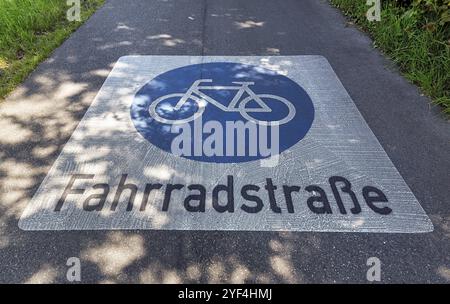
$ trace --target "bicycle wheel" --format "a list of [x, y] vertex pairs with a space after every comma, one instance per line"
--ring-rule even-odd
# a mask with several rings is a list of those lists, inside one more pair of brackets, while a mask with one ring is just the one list
[[[179, 97], [178, 100], [186, 94], [180, 93], [176, 93], [163, 96], [157, 99], [150, 105], [149, 109], [149, 113], [156, 121], [167, 124], [182, 124], [187, 123], [196, 119], [202, 115], [206, 107], [201, 106], [200, 99], [192, 94], [184, 105], [178, 110], [175, 110], [175, 107], [169, 104], [162, 106], [158, 108], [161, 104], [170, 99], [175, 97]], [[197, 109], [192, 115], [185, 118], [177, 118], [173, 119], [167, 118], [162, 117], [159, 112], [174, 117], [181, 116], [193, 108], [192, 107], [196, 105]], [[190, 105], [189, 100], [193, 100], [195, 105]]]
[[[279, 96], [268, 94], [259, 94], [257, 95], [261, 100], [266, 99], [270, 99], [275, 100], [281, 102], [286, 106], [288, 110], [288, 114], [283, 118], [279, 120], [274, 121], [266, 120], [261, 120], [250, 116], [251, 111], [248, 111], [246, 108], [247, 103], [255, 99], [251, 96], [249, 96], [242, 100], [239, 106], [239, 111], [242, 116], [246, 119], [260, 125], [264, 125], [268, 126], [276, 124], [280, 125], [284, 124], [288, 122], [294, 118], [296, 113], [296, 110], [294, 106], [291, 102], [284, 98]], [[262, 112], [255, 111], [255, 113], [260, 113]]]

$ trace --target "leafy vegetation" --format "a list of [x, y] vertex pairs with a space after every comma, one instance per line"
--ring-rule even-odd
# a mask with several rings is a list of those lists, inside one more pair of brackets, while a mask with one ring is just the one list
[[441, 105], [445, 113], [450, 114], [450, 0], [382, 0], [381, 21], [375, 21], [369, 22], [366, 17], [366, 13], [369, 7], [364, 0], [329, 0], [363, 28], [369, 32], [373, 38], [375, 46], [379, 48], [394, 60], [407, 78], [422, 88], [423, 92], [431, 97], [435, 103]]
[[65, 0], [0, 0], [0, 98], [2, 98], [27, 77], [27, 75], [57, 47], [97, 9], [105, 0], [81, 0], [81, 22], [72, 21], [68, 21], [66, 17], [67, 10], [71, 7], [67, 5]]

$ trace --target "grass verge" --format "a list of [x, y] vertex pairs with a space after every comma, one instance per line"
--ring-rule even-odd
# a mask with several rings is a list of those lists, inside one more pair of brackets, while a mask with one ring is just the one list
[[67, 10], [74, 5], [68, 5], [65, 0], [0, 0], [0, 101], [30, 74], [39, 63], [46, 59], [55, 48], [59, 46], [62, 42], [86, 20], [103, 4], [105, 0], [81, 0], [81, 7], [80, 11], [81, 21], [70, 21], [66, 18]]
[[[374, 46], [380, 49], [398, 65], [405, 77], [420, 87], [424, 93], [432, 98], [433, 102], [442, 106], [444, 112], [450, 115], [450, 37], [449, 22], [443, 19], [433, 18], [430, 7], [424, 10], [412, 3], [420, 3], [420, 0], [413, 2], [405, 0], [401, 1], [387, 0], [382, 1], [381, 18], [379, 22], [369, 22], [365, 16], [369, 8], [365, 0], [329, 0], [332, 4], [339, 8], [350, 18], [364, 30], [369, 32], [374, 42]], [[440, 0], [427, 0], [432, 3]], [[438, 16], [445, 16], [445, 11]]]

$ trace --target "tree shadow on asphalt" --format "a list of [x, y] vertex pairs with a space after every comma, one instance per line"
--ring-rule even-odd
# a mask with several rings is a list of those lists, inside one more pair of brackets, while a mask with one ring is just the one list
[[[81, 257], [82, 282], [215, 283], [250, 283], [365, 282], [368, 257], [377, 256], [383, 262], [382, 274], [383, 282], [423, 281], [423, 273], [430, 273], [429, 281], [450, 281], [449, 240], [450, 236], [449, 211], [433, 210], [429, 214], [435, 226], [434, 233], [420, 235], [269, 232], [188, 231], [23, 231], [18, 228], [18, 219], [89, 106], [119, 56], [132, 54], [171, 55], [198, 55], [215, 53], [205, 46], [202, 16], [205, 12], [203, 4], [190, 1], [153, 1], [154, 9], [159, 11], [159, 19], [150, 21], [138, 16], [135, 20], [122, 20], [122, 14], [139, 12], [139, 6], [149, 4], [141, 0], [121, 5], [121, 1], [111, 0], [28, 78], [0, 107], [0, 190], [0, 282], [66, 282], [66, 262], [69, 257]], [[276, 55], [296, 52], [282, 43], [286, 36], [295, 36], [267, 15], [267, 19], [253, 17], [249, 7], [231, 3], [225, 8], [217, 6], [217, 1], [208, 1], [210, 15], [208, 21], [222, 24], [225, 30], [219, 44], [235, 39], [244, 45], [247, 35], [265, 36], [269, 28], [279, 39], [270, 44], [249, 45], [246, 52], [237, 50], [232, 55]], [[178, 24], [170, 23], [176, 5], [177, 18], [184, 21]], [[78, 44], [87, 37], [88, 45]], [[308, 43], [313, 51], [315, 41]], [[105, 24], [103, 15], [110, 15]], [[426, 198], [418, 195], [419, 201]]]

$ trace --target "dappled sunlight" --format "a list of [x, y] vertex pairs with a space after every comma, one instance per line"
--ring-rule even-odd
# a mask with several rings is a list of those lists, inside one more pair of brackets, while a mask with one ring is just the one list
[[53, 267], [51, 265], [45, 264], [36, 272], [29, 277], [24, 283], [27, 284], [49, 284], [54, 283], [55, 280], [58, 275], [58, 271]]
[[112, 152], [112, 148], [105, 145], [93, 148], [85, 148], [82, 146], [75, 144], [68, 147], [65, 152], [69, 153], [73, 153], [73, 158], [74, 162], [80, 166], [85, 166], [91, 168], [89, 169], [98, 174], [103, 175], [107, 173], [108, 169], [108, 162], [105, 158]]
[[168, 180], [172, 178], [176, 173], [176, 170], [165, 165], [159, 165], [161, 166], [153, 167], [148, 167], [144, 169], [144, 174], [149, 177], [151, 178], [155, 178], [161, 180]]
[[82, 258], [96, 264], [104, 275], [112, 279], [122, 273], [126, 267], [130, 265], [145, 255], [145, 250], [143, 237], [139, 235], [125, 235], [120, 232], [111, 232], [103, 243], [99, 244], [93, 244], [80, 253]]
[[[288, 70], [285, 68], [278, 64], [273, 64], [271, 63], [269, 58], [264, 58], [260, 60], [261, 66], [262, 67], [271, 70], [275, 71], [279, 74], [284, 75], [288, 75]], [[283, 63], [283, 66], [285, 65], [287, 66], [289, 65], [289, 61]]]
[[246, 29], [250, 28], [261, 27], [263, 26], [265, 22], [256, 22], [252, 20], [247, 20], [245, 21], [239, 22], [235, 22], [235, 26], [236, 25], [238, 29]]
[[87, 86], [87, 84], [75, 83], [64, 83], [53, 93], [56, 95], [54, 95], [56, 99], [65, 99], [75, 95], [77, 95], [86, 90]]
[[437, 223], [442, 230], [442, 236], [443, 236], [448, 239], [450, 239], [450, 216], [448, 216], [437, 214], [433, 214], [430, 216], [434, 224], [436, 225]]
[[[292, 259], [292, 255], [294, 244], [288, 240], [281, 238], [279, 239], [273, 239], [269, 241], [269, 247], [272, 252], [271, 256], [269, 258], [271, 269], [286, 283], [300, 283], [303, 279], [299, 278], [297, 273], [296, 268], [293, 264]], [[286, 238], [286, 235], [289, 239], [289, 234], [285, 233], [280, 233], [280, 236]]]
[[[173, 0], [152, 1], [161, 14], [146, 23], [150, 24], [144, 31], [140, 20], [124, 20], [121, 14], [111, 14], [108, 23], [102, 24], [104, 32], [90, 36], [87, 44], [81, 45], [69, 39], [0, 105], [0, 255], [4, 260], [0, 273], [0, 283], [12, 278], [17, 282], [36, 283], [65, 282], [65, 262], [69, 256], [80, 257], [82, 266], [82, 282], [118, 283], [123, 282], [152, 283], [287, 283], [332, 282], [336, 279], [344, 282], [360, 280], [365, 275], [365, 260], [360, 259], [363, 250], [369, 248], [387, 265], [398, 257], [390, 257], [389, 247], [382, 247], [389, 241], [391, 246], [407, 243], [425, 257], [436, 246], [428, 246], [430, 237], [434, 242], [450, 239], [450, 218], [446, 210], [433, 210], [430, 215], [435, 225], [433, 234], [397, 235], [371, 234], [297, 233], [266, 231], [190, 231], [164, 230], [172, 223], [167, 213], [160, 210], [164, 189], [151, 192], [145, 211], [139, 211], [143, 195], [137, 196], [133, 211], [125, 212], [128, 195], [124, 194], [117, 208], [125, 216], [119, 219], [109, 207], [92, 214], [101, 229], [110, 229], [110, 224], [134, 223], [136, 231], [22, 231], [18, 226], [19, 218], [51, 168], [60, 176], [45, 190], [56, 198], [67, 184], [67, 176], [74, 172], [95, 173], [97, 182], [113, 182], [108, 199], [114, 196], [121, 173], [131, 174], [126, 181], [137, 185], [142, 192], [144, 178], [153, 183], [172, 180], [181, 183], [197, 182], [205, 167], [200, 165], [189, 171], [164, 162], [165, 152], [152, 158], [152, 149], [139, 154], [136, 148], [146, 143], [131, 124], [129, 112], [123, 110], [129, 106], [130, 100], [123, 97], [139, 90], [139, 85], [149, 80], [150, 75], [139, 75], [131, 82], [121, 82], [134, 67], [119, 62], [116, 77], [108, 80], [123, 86], [108, 98], [109, 106], [103, 114], [89, 106], [120, 56], [133, 54], [220, 55], [264, 55], [259, 64], [270, 73], [285, 75], [293, 62], [286, 60], [274, 64], [270, 56], [305, 53], [310, 54], [316, 45], [309, 39], [302, 40], [303, 48], [299, 49], [292, 43], [305, 37], [279, 26], [277, 16], [256, 17], [256, 13], [229, 2], [228, 8], [210, 7], [205, 24], [216, 22], [220, 27], [204, 40], [201, 2], [189, 6], [176, 17], [183, 22], [171, 23], [173, 16], [161, 8], [179, 5]], [[443, 257], [448, 246], [442, 244], [435, 260], [419, 259], [415, 265], [400, 263], [400, 271], [429, 268], [439, 280], [450, 282], [450, 270]], [[299, 183], [320, 166], [327, 166], [327, 162], [317, 156], [296, 178]], [[68, 200], [62, 211], [66, 222], [71, 213], [83, 212], [82, 201]], [[232, 171], [222, 170], [220, 176], [208, 178], [207, 183], [221, 183], [228, 173], [245, 178], [237, 165]], [[105, 144], [103, 138], [129, 137], [134, 132], [129, 145]], [[44, 215], [51, 207], [35, 205], [25, 217]], [[113, 160], [122, 159], [124, 155], [130, 155], [130, 161], [124, 163], [126, 173], [114, 166]], [[68, 166], [61, 166], [54, 162], [64, 148]], [[119, 0], [107, 1], [103, 15], [121, 4]], [[169, 206], [176, 212], [184, 212], [183, 201], [179, 200]], [[443, 198], [430, 191], [423, 194], [439, 204]], [[84, 125], [77, 126], [85, 113], [93, 118]], [[83, 35], [92, 30], [87, 23], [76, 35]], [[363, 219], [357, 219], [349, 225], [353, 228], [363, 225]], [[127, 7], [139, 7], [144, 1], [127, 2]], [[232, 45], [237, 41], [241, 43], [230, 53], [226, 45]], [[328, 130], [333, 131], [342, 126], [328, 123]], [[186, 227], [197, 224], [193, 219], [187, 218]], [[165, 83], [154, 83], [153, 89], [163, 88]], [[49, 227], [65, 226], [54, 220]], [[140, 167], [130, 166], [137, 160], [144, 164]], [[205, 205], [212, 206], [211, 198], [208, 194]], [[335, 50], [322, 50], [321, 54], [332, 54]], [[337, 39], [342, 38], [323, 35], [322, 39]], [[257, 43], [253, 43], [249, 35], [256, 35]], [[355, 276], [348, 265], [356, 265]], [[275, 34], [266, 39], [268, 29]], [[355, 73], [339, 70], [340, 75]], [[119, 122], [122, 128], [110, 129]], [[348, 143], [356, 144], [353, 138], [347, 138]], [[140, 230], [151, 225], [154, 230]], [[66, 144], [72, 135], [75, 142]], [[170, 67], [172, 63], [168, 61], [161, 63]], [[281, 22], [296, 22], [287, 18]]]
[[163, 269], [159, 264], [154, 263], [141, 272], [139, 276], [139, 283], [186, 283], [199, 282], [204, 280], [208, 283], [229, 283], [236, 284], [248, 282], [251, 277], [251, 273], [248, 269], [247, 266], [238, 261], [238, 260], [234, 255], [222, 261], [219, 258], [215, 259], [203, 266], [197, 263], [191, 263], [186, 267], [184, 271], [179, 271], [172, 269]]
[[[114, 61], [97, 68], [92, 64], [92, 74], [74, 72], [72, 68], [88, 58], [72, 52], [63, 58], [56, 54], [45, 62], [37, 69], [41, 71], [34, 73], [5, 100], [0, 103], [0, 256], [21, 256], [21, 252], [33, 252], [36, 239], [26, 234], [22, 234], [18, 227], [18, 220], [33, 195], [51, 167], [54, 161], [69, 138], [87, 108], [91, 103], [108, 72], [107, 68], [112, 66]], [[51, 283], [65, 277], [55, 265], [64, 266], [59, 262], [47, 260], [44, 253], [35, 254], [32, 263], [26, 258], [18, 262], [11, 258], [11, 263], [20, 263], [22, 271], [14, 270], [17, 275], [16, 280], [32, 283]], [[9, 270], [1, 269], [0, 281], [4, 281], [4, 273]], [[60, 65], [62, 61], [64, 67], [51, 68], [53, 64]], [[47, 245], [41, 240], [44, 249]]]
[[219, 259], [215, 259], [208, 265], [207, 269], [208, 283], [212, 283], [215, 284], [223, 282], [226, 280], [227, 273], [226, 272], [225, 266], [223, 261]]
[[231, 269], [230, 273], [229, 280], [228, 282], [232, 284], [243, 284], [247, 282], [251, 277], [252, 274], [247, 265], [245, 265], [241, 260], [240, 262], [239, 258], [234, 255], [230, 257], [229, 262]]
[[104, 46], [99, 47], [99, 51], [100, 50], [104, 51], [108, 49], [112, 49], [123, 46], [131, 46], [134, 44], [130, 41], [121, 41], [117, 43], [113, 43], [102, 45]]
[[267, 50], [268, 54], [273, 55], [279, 55], [280, 53], [280, 49], [276, 48], [266, 48], [266, 52]]
[[173, 47], [178, 45], [179, 44], [183, 44], [186, 42], [182, 39], [176, 38], [168, 34], [160, 34], [158, 35], [148, 36], [147, 39], [154, 40], [160, 40], [163, 44], [164, 46]]
[[282, 277], [285, 282], [288, 283], [297, 283], [297, 280], [294, 271], [295, 268], [293, 266], [287, 258], [282, 256], [274, 256], [270, 258], [270, 263], [272, 268], [275, 273]]
[[140, 273], [139, 278], [139, 283], [146, 284], [179, 284], [184, 282], [176, 270], [166, 269], [165, 270], [155, 264], [154, 264], [149, 267]]
[[7, 144], [11, 145], [18, 144], [26, 140], [30, 140], [32, 136], [33, 132], [25, 127], [15, 123], [11, 118], [5, 117], [0, 120], [0, 144]]
[[105, 78], [109, 75], [110, 71], [110, 69], [98, 69], [90, 72], [91, 75]]
[[166, 284], [178, 284], [182, 283], [182, 281], [175, 270], [171, 271], [165, 271], [163, 275], [163, 279], [161, 283]]
[[33, 156], [37, 158], [44, 158], [49, 157], [56, 152], [57, 148], [57, 147], [52, 146], [49, 146], [45, 147], [37, 147], [33, 148], [32, 153]]
[[450, 268], [445, 266], [441, 266], [439, 267], [438, 268], [437, 273], [448, 282], [450, 282]]
[[135, 31], [135, 28], [133, 28], [125, 24], [126, 23], [119, 22], [119, 23], [116, 28], [115, 31], [123, 30], [130, 31]]
[[12, 217], [15, 219], [19, 218], [23, 210], [29, 201], [29, 198], [24, 195], [28, 190], [34, 186], [35, 181], [34, 178], [37, 175], [46, 173], [36, 168], [29, 164], [23, 163], [17, 163], [10, 159], [0, 163], [0, 171], [9, 178], [3, 178], [0, 184], [3, 190], [0, 196], [1, 198], [1, 204], [0, 206], [3, 211], [0, 214], [1, 219], [6, 222], [7, 218]]
[[191, 281], [198, 281], [201, 279], [202, 273], [202, 269], [200, 265], [196, 263], [192, 263], [194, 264], [190, 264], [186, 269], [186, 278]]
[[[257, 270], [252, 266], [252, 262], [247, 259], [245, 253], [249, 254], [247, 246], [239, 246], [233, 250], [231, 249], [221, 253], [218, 247], [215, 251], [215, 255], [209, 259], [200, 261], [202, 262], [188, 261], [184, 262], [175, 269], [172, 265], [165, 265], [160, 262], [152, 262], [140, 271], [139, 278], [139, 283], [193, 283], [197, 282], [212, 283], [229, 283], [233, 284], [250, 283], [269, 283], [275, 281], [279, 281], [287, 283], [300, 282], [306, 282], [295, 268], [291, 255], [295, 254], [294, 247], [296, 237], [289, 237], [293, 240], [286, 239], [281, 232], [269, 241], [270, 246], [263, 245], [260, 253], [261, 257], [267, 257], [267, 262], [261, 261], [265, 266], [261, 267]], [[153, 251], [149, 250], [149, 255]]]
[[226, 258], [220, 257], [211, 261], [206, 269], [207, 273], [208, 283], [231, 283], [236, 284], [252, 282], [263, 283], [273, 282], [275, 278], [287, 283], [297, 283], [303, 281], [296, 270], [291, 257], [294, 252], [295, 238], [291, 241], [285, 238], [283, 233], [277, 233], [278, 237], [268, 240], [268, 245], [264, 247], [265, 253], [261, 252], [262, 256], [267, 256], [267, 267], [264, 272], [257, 271], [247, 264], [241, 255], [233, 254]]

